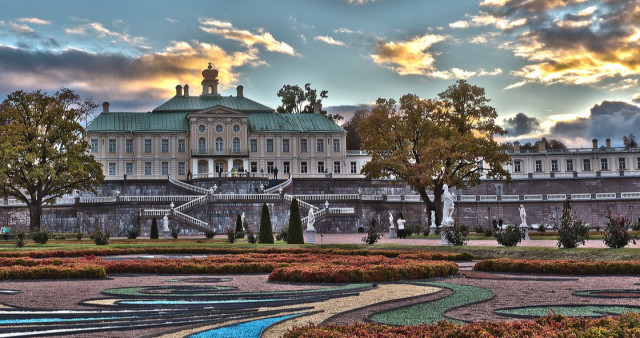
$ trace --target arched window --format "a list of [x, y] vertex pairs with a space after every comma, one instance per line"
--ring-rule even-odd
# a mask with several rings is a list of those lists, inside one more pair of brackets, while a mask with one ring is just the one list
[[236, 138], [233, 138], [232, 149], [233, 153], [239, 153], [240, 151], [240, 139], [238, 137], [234, 137]]
[[206, 153], [206, 140], [204, 137], [200, 137], [198, 141], [198, 153]]
[[223, 152], [224, 146], [223, 139], [221, 137], [217, 137], [215, 143], [215, 148], [216, 152]]

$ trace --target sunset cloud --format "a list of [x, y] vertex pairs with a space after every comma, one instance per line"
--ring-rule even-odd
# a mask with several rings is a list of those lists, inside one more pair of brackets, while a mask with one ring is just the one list
[[332, 45], [343, 46], [345, 45], [344, 42], [336, 40], [329, 36], [317, 36], [313, 39]]
[[[446, 39], [444, 36], [433, 34], [427, 34], [422, 36], [418, 36], [408, 41], [399, 41], [399, 42], [379, 40], [376, 47], [376, 54], [371, 55], [374, 62], [391, 69], [401, 75], [424, 75], [434, 77], [444, 77], [436, 69], [434, 64], [435, 60], [433, 56], [433, 52], [429, 50], [433, 45]], [[445, 79], [451, 76], [446, 75]]]
[[269, 32], [266, 32], [262, 29], [258, 29], [258, 33], [253, 33], [247, 30], [243, 30], [233, 27], [232, 23], [215, 19], [200, 19], [200, 29], [207, 33], [220, 36], [225, 39], [237, 41], [246, 47], [250, 47], [257, 45], [264, 47], [267, 51], [282, 53], [295, 56], [299, 55], [295, 51], [293, 47], [284, 42], [276, 40]]
[[67, 34], [74, 35], [88, 35], [92, 34], [100, 38], [109, 38], [127, 43], [135, 47], [142, 47], [142, 49], [149, 49], [149, 47], [145, 45], [146, 41], [146, 38], [142, 37], [131, 36], [127, 33], [121, 33], [110, 30], [102, 24], [98, 22], [90, 22], [71, 28], [66, 28], [65, 31]]

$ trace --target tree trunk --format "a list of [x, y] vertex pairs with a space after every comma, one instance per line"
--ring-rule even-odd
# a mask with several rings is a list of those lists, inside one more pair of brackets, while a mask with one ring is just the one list
[[437, 192], [434, 192], [434, 208], [436, 215], [436, 225], [439, 227], [441, 225], [442, 217], [442, 207], [443, 209], [442, 200], [441, 198], [443, 193], [435, 191]]
[[42, 204], [36, 203], [37, 204], [32, 204], [29, 206], [30, 214], [30, 231], [39, 231], [40, 229], [41, 224]]

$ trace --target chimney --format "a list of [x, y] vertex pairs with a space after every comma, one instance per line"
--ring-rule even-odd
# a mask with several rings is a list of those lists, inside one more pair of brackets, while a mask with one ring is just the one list
[[542, 138], [542, 140], [538, 142], [538, 149], [541, 153], [542, 152], [546, 151], [546, 138]]
[[598, 148], [598, 143], [597, 139], [593, 138], [595, 139], [592, 139], [592, 148], [593, 150], [597, 150]]
[[321, 114], [321, 107], [322, 107], [321, 103], [315, 103], [314, 106], [314, 111], [312, 111], [316, 114]]
[[606, 149], [611, 149], [611, 141], [608, 137], [606, 140]]
[[240, 85], [238, 86], [237, 87], [237, 97], [242, 98], [240, 97], [244, 97], [243, 94], [243, 87], [244, 86]]
[[109, 102], [103, 102], [102, 107], [103, 105], [103, 111], [104, 113], [108, 113], [109, 111]]
[[182, 86], [180, 85], [178, 85], [174, 88], [176, 88], [176, 96], [182, 96]]
[[183, 88], [184, 88], [184, 97], [189, 97], [189, 85], [187, 84], [185, 84]]
[[513, 143], [514, 151], [515, 152], [519, 153], [520, 151], [520, 143], [517, 141]]

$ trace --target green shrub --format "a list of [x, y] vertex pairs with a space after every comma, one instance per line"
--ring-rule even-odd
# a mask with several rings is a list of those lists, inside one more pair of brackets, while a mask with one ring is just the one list
[[178, 227], [173, 227], [175, 228], [171, 229], [171, 235], [174, 239], [178, 239], [179, 234], [180, 230]]
[[426, 227], [422, 228], [424, 236], [429, 236], [430, 232], [430, 227]]
[[233, 228], [228, 228], [227, 231], [227, 242], [230, 243], [234, 243], [236, 238], [235, 231]]
[[245, 232], [241, 230], [240, 231], [234, 230], [234, 232], [235, 238], [240, 239], [240, 238], [244, 238], [245, 236]]
[[514, 225], [509, 225], [503, 230], [494, 232], [494, 235], [498, 243], [501, 245], [509, 247], [515, 246], [523, 240], [524, 232], [518, 226]]
[[423, 230], [421, 226], [417, 224], [408, 224], [410, 225], [405, 225], [405, 232], [406, 236], [410, 236], [415, 235], [413, 234], [420, 235], [423, 231]]
[[212, 239], [217, 233], [215, 230], [211, 230], [207, 229], [204, 233], [205, 233], [205, 237], [208, 239]]
[[128, 229], [127, 230], [127, 238], [130, 239], [136, 239], [140, 234], [140, 229], [136, 227]]
[[638, 223], [633, 223], [631, 227], [632, 227], [632, 230], [636, 231], [640, 231], [640, 222]]
[[82, 232], [78, 232], [76, 235], [76, 239], [79, 240], [81, 240], [83, 238], [83, 234]]
[[277, 234], [276, 232], [276, 240], [281, 240], [285, 242], [287, 242], [288, 236], [288, 231], [289, 227], [287, 226], [283, 226]]
[[485, 237], [489, 237], [492, 236], [494, 231], [490, 228], [486, 228], [488, 229], [484, 229], [484, 233]]
[[617, 217], [612, 215], [611, 210], [607, 204], [607, 215], [606, 217], [608, 221], [603, 235], [603, 240], [606, 245], [611, 248], [622, 248], [626, 246], [631, 242], [634, 244], [636, 244], [637, 235], [632, 235], [629, 231], [629, 220], [622, 217]]
[[243, 226], [240, 213], [239, 215], [238, 213], [236, 220], [235, 227], [235, 234], [236, 238], [244, 238], [245, 234], [244, 229], [243, 231]]
[[463, 225], [459, 225], [456, 223], [451, 227], [445, 227], [444, 232], [445, 230], [445, 237], [449, 243], [455, 246], [460, 246], [465, 245], [468, 239], [469, 230], [467, 226]]
[[263, 203], [261, 218], [260, 227], [258, 238], [259, 243], [265, 243], [274, 244], [274, 239], [272, 229], [272, 224], [270, 218], [269, 210], [266, 204], [267, 203]]
[[595, 226], [594, 227], [594, 228], [596, 232], [600, 232], [601, 228], [601, 226], [597, 225]]
[[159, 239], [157, 221], [156, 217], [153, 217], [150, 232], [150, 239]]
[[66, 236], [63, 234], [54, 234], [54, 239], [57, 240], [66, 240]]
[[15, 237], [15, 246], [21, 248], [25, 246], [25, 241], [26, 235], [24, 231], [20, 230], [21, 231], [17, 231]]
[[375, 225], [376, 224], [372, 222], [369, 227], [367, 232], [367, 236], [362, 238], [362, 240], [365, 244], [372, 245], [376, 243], [383, 235], [376, 229]]
[[547, 230], [545, 225], [544, 224], [540, 224], [537, 229], [537, 231], [543, 233], [547, 231], [545, 230]]
[[247, 228], [247, 241], [252, 244], [253, 244], [257, 243], [257, 238], [255, 233], [252, 228]]
[[105, 245], [109, 244], [110, 234], [109, 232], [103, 232], [100, 226], [99, 228], [99, 225], [93, 235], [93, 239], [96, 245]]
[[485, 232], [482, 226], [478, 225], [474, 227], [474, 229], [475, 233], [479, 234], [483, 234]]
[[565, 200], [562, 215], [558, 232], [558, 241], [557, 246], [561, 248], [574, 248], [578, 246], [578, 244], [585, 244], [585, 240], [588, 239], [589, 227], [583, 224], [581, 220], [577, 220], [571, 214], [571, 205], [569, 200]]
[[46, 244], [48, 241], [51, 236], [52, 238], [52, 233], [47, 229], [48, 228], [43, 226], [38, 230], [34, 230], [36, 231], [31, 232], [31, 238], [35, 243], [42, 244]]
[[296, 198], [293, 198], [292, 202], [290, 206], [290, 216], [288, 229], [287, 242], [289, 244], [304, 244], [304, 240], [301, 220], [299, 208], [299, 204]]

